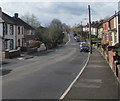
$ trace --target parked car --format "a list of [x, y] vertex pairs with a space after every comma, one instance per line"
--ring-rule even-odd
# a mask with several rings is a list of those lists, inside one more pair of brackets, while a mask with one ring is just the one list
[[80, 42], [80, 37], [76, 37], [76, 41], [79, 42]]
[[79, 44], [81, 48], [82, 44], [88, 44], [85, 42], [80, 42]]
[[86, 43], [82, 43], [81, 45], [80, 43], [80, 52], [83, 52], [81, 51], [85, 52], [89, 52], [90, 48], [89, 47]]
[[75, 35], [74, 40], [76, 40], [76, 36]]
[[74, 39], [75, 40], [78, 42], [80, 42], [80, 37], [79, 36], [75, 36]]

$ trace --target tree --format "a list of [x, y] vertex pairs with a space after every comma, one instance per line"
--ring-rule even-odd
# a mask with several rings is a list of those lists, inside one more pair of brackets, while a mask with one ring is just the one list
[[48, 26], [49, 31], [48, 29], [49, 32], [48, 33], [50, 34], [51, 38], [51, 40], [54, 46], [58, 46], [56, 45], [62, 43], [63, 39], [63, 35], [64, 37], [63, 32], [63, 27], [61, 21], [57, 19], [53, 19], [49, 27]]
[[22, 17], [23, 22], [24, 21], [33, 27], [36, 28], [40, 26], [40, 22], [39, 22], [37, 17], [33, 14], [27, 14], [23, 16]]
[[70, 26], [69, 26], [64, 23], [65, 24], [61, 23], [61, 21], [57, 19], [53, 19], [50, 24], [51, 25], [49, 25], [46, 27], [44, 27], [40, 26], [40, 23], [35, 15], [33, 14], [31, 15], [27, 14], [21, 18], [27, 23], [35, 28], [35, 38], [37, 41], [41, 41], [45, 43], [46, 45], [50, 45], [51, 47], [55, 47], [59, 44], [63, 43], [64, 33], [65, 32], [69, 32]]
[[70, 26], [65, 24], [64, 22], [62, 25], [63, 27], [63, 31], [68, 33], [70, 30]]
[[45, 33], [47, 29], [47, 28], [40, 26], [37, 28], [36, 27], [35, 34], [35, 39], [41, 41], [43, 41], [43, 38]]
[[53, 47], [56, 47], [57, 45], [62, 43], [63, 41], [64, 35], [63, 30], [64, 32], [63, 27], [63, 26], [60, 20], [56, 19], [53, 19], [50, 24], [51, 25], [47, 26], [47, 29], [43, 35], [43, 42], [45, 42], [47, 44], [52, 44]]

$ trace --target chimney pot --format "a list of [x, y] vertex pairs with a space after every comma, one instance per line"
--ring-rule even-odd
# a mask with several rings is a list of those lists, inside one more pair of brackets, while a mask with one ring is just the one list
[[0, 18], [2, 18], [2, 8], [0, 6]]
[[14, 16], [16, 18], [18, 18], [18, 13], [15, 13]]

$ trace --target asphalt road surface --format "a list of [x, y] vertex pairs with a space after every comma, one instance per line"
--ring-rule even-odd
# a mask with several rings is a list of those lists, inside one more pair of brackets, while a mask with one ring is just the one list
[[79, 73], [87, 61], [88, 53], [80, 52], [79, 49], [79, 45], [73, 38], [71, 34], [71, 40], [64, 46], [55, 50], [52, 52], [40, 56], [36, 56], [33, 58], [25, 60], [21, 60], [21, 62], [5, 65], [4, 64], [3, 69], [9, 70], [10, 72], [3, 76], [2, 88], [2, 95], [3, 99], [59, 99]]

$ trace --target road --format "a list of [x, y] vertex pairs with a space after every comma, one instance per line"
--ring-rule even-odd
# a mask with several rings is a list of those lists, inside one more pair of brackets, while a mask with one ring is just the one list
[[3, 87], [2, 93], [3, 99], [59, 99], [73, 81], [79, 73], [87, 61], [88, 53], [80, 52], [79, 51], [79, 47], [78, 42], [75, 42], [71, 34], [71, 40], [64, 46], [55, 50], [52, 52], [40, 56], [36, 56], [33, 58], [25, 60], [20, 60], [22, 61], [15, 64], [3, 66], [3, 69], [9, 70], [11, 71], [7, 74], [3, 76], [2, 89]]

